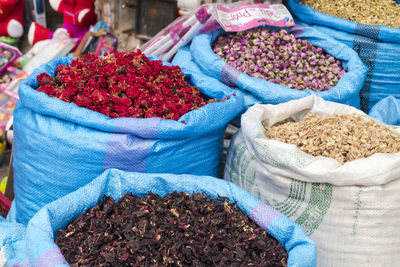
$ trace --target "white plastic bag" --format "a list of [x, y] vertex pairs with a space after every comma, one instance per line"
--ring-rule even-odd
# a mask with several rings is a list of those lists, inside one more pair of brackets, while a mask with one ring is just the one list
[[[141, 47], [142, 50], [145, 54], [157, 56], [164, 60], [170, 60], [180, 48], [184, 46], [200, 33], [210, 32], [220, 28], [220, 26], [227, 27], [233, 31], [243, 30], [262, 25], [272, 25], [280, 27], [294, 26], [294, 22], [292, 17], [289, 12], [280, 0], [241, 0], [243, 1], [226, 4], [205, 4], [184, 16], [178, 18], [171, 23]], [[242, 16], [243, 12], [247, 15]], [[246, 17], [251, 14], [251, 17]]]
[[[242, 115], [241, 128], [232, 139], [225, 167], [224, 178], [235, 183], [300, 224], [317, 244], [317, 266], [393, 266], [393, 263], [400, 263], [400, 234], [398, 230], [400, 223], [400, 153], [388, 154], [376, 154], [370, 157], [351, 161], [342, 165], [334, 159], [312, 156], [301, 151], [294, 145], [266, 138], [261, 122], [267, 119], [269, 126], [289, 118], [300, 120], [310, 111], [316, 114], [358, 114], [370, 119], [365, 113], [349, 106], [326, 101], [316, 96], [310, 96], [305, 98], [277, 105], [255, 105]], [[398, 132], [394, 127], [387, 126]]]

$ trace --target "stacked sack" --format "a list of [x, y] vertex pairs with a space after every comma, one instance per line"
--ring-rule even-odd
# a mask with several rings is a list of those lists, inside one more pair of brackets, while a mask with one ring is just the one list
[[[156, 116], [149, 118], [137, 118], [123, 117], [113, 118], [59, 99], [68, 96], [48, 87], [59, 79], [50, 76], [67, 71], [63, 65], [71, 65], [72, 58], [60, 57], [40, 67], [27, 79], [22, 83], [19, 90], [20, 98], [14, 112], [14, 189], [15, 197], [8, 217], [24, 224], [43, 206], [83, 186], [109, 168], [116, 168], [127, 171], [135, 171], [151, 173], [158, 172], [218, 176], [219, 163], [222, 152], [223, 135], [227, 125], [242, 109], [243, 101], [241, 96], [233, 94], [229, 88], [215, 87], [211, 84], [199, 85], [200, 92], [207, 98], [216, 99], [214, 103], [210, 103], [198, 109], [188, 112], [177, 120], [165, 119]], [[130, 101], [123, 93], [116, 91], [116, 101]], [[47, 95], [46, 90], [57, 93], [54, 98]], [[119, 74], [135, 76], [121, 69]], [[41, 79], [41, 93], [37, 89], [39, 84], [37, 76]], [[81, 96], [80, 104], [84, 104], [87, 99]], [[185, 70], [184, 74], [190, 79], [190, 71]], [[113, 79], [117, 83], [120, 78], [118, 73]], [[97, 95], [98, 101], [102, 101], [105, 96]], [[146, 83], [146, 79], [136, 77]], [[146, 101], [142, 101], [142, 105], [147, 106]], [[98, 104], [90, 108], [100, 108]], [[164, 61], [162, 65], [171, 65]], [[74, 63], [76, 67], [83, 63]], [[184, 89], [190, 93], [192, 89]], [[95, 81], [92, 86], [98, 86]], [[79, 85], [86, 89], [86, 85]], [[121, 107], [122, 103], [115, 106]]]
[[[224, 179], [235, 183], [295, 221], [304, 229], [317, 244], [318, 266], [385, 266], [400, 261], [398, 230], [400, 223], [400, 196], [398, 192], [400, 188], [400, 129], [374, 121], [362, 111], [349, 106], [326, 101], [316, 96], [310, 96], [305, 98], [277, 105], [255, 105], [242, 115], [241, 128], [232, 139], [225, 168]], [[315, 115], [326, 117], [326, 121], [316, 121]], [[300, 128], [295, 128], [296, 122], [305, 122]], [[280, 132], [273, 133], [273, 129], [280, 129]], [[385, 153], [374, 153], [374, 151], [384, 151]], [[345, 123], [348, 118], [356, 118]], [[314, 116], [308, 117], [311, 112]]]
[[[304, 1], [298, 0], [287, 0], [287, 6], [296, 19], [296, 22], [301, 22], [324, 33], [354, 49], [358, 54], [365, 65], [369, 68], [365, 82], [361, 90], [360, 96], [361, 102], [361, 108], [364, 112], [368, 112], [377, 102], [389, 95], [399, 97], [400, 78], [399, 74], [400, 66], [400, 28], [399, 24], [391, 24], [386, 19], [390, 14], [392, 19], [398, 21], [398, 11], [400, 8], [400, 1], [376, 1], [367, 5], [369, 10], [367, 15], [372, 14], [373, 10], [381, 13], [373, 15], [371, 22], [365, 18], [365, 23], [370, 23], [379, 24], [381, 25], [374, 25], [359, 23], [333, 15], [328, 15], [317, 11], [311, 7], [304, 5]], [[316, 7], [320, 10], [329, 10], [322, 1], [305, 1], [309, 4]], [[346, 4], [352, 1], [341, 1], [336, 4], [343, 5], [343, 9], [331, 8], [331, 10], [355, 10]], [[359, 10], [354, 12], [354, 18], [362, 15]], [[386, 5], [386, 9], [377, 8], [378, 3], [382, 7], [380, 4]], [[388, 23], [391, 27], [382, 24]], [[360, 6], [366, 4], [359, 2]]]
[[[282, 39], [272, 44], [271, 57], [275, 57], [279, 62], [283, 62], [284, 68], [275, 66], [285, 72], [289, 72], [285, 63], [290, 62], [297, 66], [303, 60], [308, 60], [313, 63], [312, 68], [315, 73], [320, 71], [316, 66], [318, 62], [312, 62], [316, 58], [311, 55], [315, 51], [322, 51], [332, 57], [332, 62], [340, 60], [346, 73], [339, 76], [338, 82], [328, 90], [309, 90], [308, 82], [319, 77], [307, 77], [308, 80], [300, 81], [304, 85], [300, 90], [292, 89], [296, 86], [289, 87], [276, 79], [272, 83], [270, 78], [262, 77], [253, 75], [251, 76], [242, 71], [242, 66], [249, 64], [249, 69], [263, 67], [259, 65], [263, 58], [257, 59], [260, 55], [266, 58], [262, 53], [269, 53], [265, 51], [255, 51], [260, 47], [258, 43], [251, 47], [252, 41], [246, 37], [242, 38], [242, 45], [248, 49], [249, 54], [246, 59], [247, 63], [242, 61], [244, 58], [237, 59], [236, 66], [226, 62], [213, 51], [213, 44], [219, 37], [228, 34], [222, 29], [209, 33], [199, 34], [193, 39], [188, 54], [188, 47], [181, 48], [173, 60], [184, 68], [193, 68], [197, 64], [198, 75], [203, 76], [203, 80], [214, 78], [242, 92], [245, 96], [245, 109], [251, 107], [255, 102], [262, 103], [276, 104], [314, 94], [328, 100], [359, 107], [359, 92], [363, 84], [367, 70], [356, 53], [345, 45], [316, 30], [309, 27], [296, 26], [284, 29], [283, 34], [275, 27], [263, 27], [264, 31], [271, 31], [271, 37], [265, 38], [266, 43], [272, 38]], [[287, 58], [279, 51], [275, 51], [276, 47], [286, 39], [292, 42], [294, 38], [301, 39], [309, 47], [304, 51], [298, 51], [298, 55]], [[234, 43], [228, 44], [222, 49], [234, 53]], [[304, 76], [294, 77], [289, 75], [286, 79], [303, 80]], [[271, 70], [279, 74], [274, 65], [264, 64]], [[251, 35], [255, 29], [246, 31]], [[266, 68], [259, 71], [267, 72]], [[306, 68], [305, 65], [298, 68]], [[300, 42], [299, 46], [305, 44]]]

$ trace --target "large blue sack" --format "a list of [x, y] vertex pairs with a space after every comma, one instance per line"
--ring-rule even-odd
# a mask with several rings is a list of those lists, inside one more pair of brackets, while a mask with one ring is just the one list
[[281, 243], [288, 253], [288, 267], [297, 266], [311, 267], [316, 265], [316, 247], [314, 243], [306, 234], [301, 227], [274, 209], [257, 199], [241, 188], [227, 181], [211, 177], [186, 175], [156, 174], [130, 173], [112, 169], [105, 172], [90, 183], [74, 192], [45, 206], [32, 218], [28, 224], [26, 232], [26, 239], [29, 259], [32, 266], [41, 266], [45, 263], [49, 266], [66, 266], [67, 264], [58, 247], [54, 242], [57, 230], [66, 227], [72, 220], [97, 204], [104, 194], [117, 200], [127, 193], [131, 192], [135, 195], [143, 197], [150, 191], [163, 196], [174, 191], [181, 192], [201, 192], [216, 199], [218, 195], [229, 197], [231, 202], [237, 201], [237, 205], [241, 210]]
[[385, 124], [394, 125], [400, 126], [400, 99], [398, 99], [392, 96], [389, 96], [381, 100], [376, 104], [374, 105], [370, 111], [369, 116], [370, 116], [385, 123]]
[[213, 84], [203, 85], [199, 88], [204, 95], [221, 100], [225, 97], [229, 98], [226, 102], [212, 103], [184, 115], [177, 121], [154, 118], [141, 119], [131, 118], [118, 118], [112, 119], [102, 114], [48, 96], [36, 90], [38, 86], [36, 76], [44, 71], [53, 76], [57, 65], [70, 64], [72, 58], [60, 57], [40, 67], [22, 83], [19, 89], [20, 100], [14, 110], [14, 188], [15, 198], [9, 216], [24, 224], [44, 205], [77, 189], [91, 181], [105, 170], [111, 168], [117, 168], [122, 170], [154, 173], [158, 172], [217, 176], [223, 143], [223, 135], [229, 121], [242, 110], [243, 97], [214, 89]]
[[[400, 97], [400, 92], [398, 89], [400, 85], [400, 28], [392, 28], [382, 25], [370, 25], [360, 24], [352, 21], [321, 13], [308, 6], [299, 4], [300, 0], [287, 0], [287, 4], [290, 11], [295, 17], [297, 22], [302, 22], [330, 36], [354, 49], [359, 55], [364, 64], [369, 68], [365, 81], [360, 93], [361, 103], [361, 109], [366, 113], [380, 100], [390, 95]], [[400, 0], [395, 1], [400, 4]]]
[[289, 88], [284, 86], [269, 82], [263, 79], [251, 77], [237, 70], [224, 61], [215, 54], [212, 49], [212, 44], [217, 37], [225, 33], [222, 29], [209, 33], [197, 35], [192, 41], [190, 49], [194, 61], [199, 67], [204, 74], [217, 79], [228, 85], [236, 87], [253, 95], [259, 99], [261, 103], [268, 104], [277, 104], [305, 97], [312, 94], [319, 96], [327, 100], [350, 105], [359, 108], [359, 92], [363, 84], [367, 70], [356, 53], [352, 49], [328, 36], [309, 27], [297, 26], [285, 29], [290, 33], [293, 33], [296, 37], [306, 40], [313, 45], [323, 48], [328, 53], [338, 59], [342, 60], [344, 68], [348, 72], [339, 80], [338, 84], [329, 90], [321, 92], [317, 92], [309, 90], [301, 91]]

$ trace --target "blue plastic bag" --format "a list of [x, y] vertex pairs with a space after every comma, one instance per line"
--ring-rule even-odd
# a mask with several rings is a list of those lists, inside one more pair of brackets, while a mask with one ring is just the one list
[[276, 104], [302, 98], [312, 94], [317, 95], [327, 100], [350, 105], [359, 108], [359, 92], [363, 84], [367, 70], [356, 53], [352, 49], [328, 36], [313, 29], [308, 27], [295, 26], [287, 29], [289, 33], [293, 33], [298, 38], [304, 39], [313, 45], [323, 48], [328, 53], [338, 59], [342, 60], [344, 68], [348, 72], [339, 80], [338, 84], [329, 90], [321, 92], [317, 92], [309, 90], [301, 91], [289, 88], [284, 86], [269, 82], [263, 79], [251, 77], [237, 70], [218, 57], [212, 50], [212, 44], [217, 37], [225, 33], [222, 29], [210, 33], [197, 35], [192, 41], [190, 49], [194, 61], [199, 67], [204, 74], [217, 79], [230, 86], [234, 86], [255, 96], [263, 103], [268, 104]]
[[389, 96], [381, 100], [376, 104], [374, 105], [370, 111], [369, 116], [370, 116], [387, 124], [400, 126], [400, 99], [396, 99], [396, 98], [392, 96]]
[[227, 125], [242, 109], [243, 100], [241, 96], [214, 89], [212, 84], [200, 86], [200, 91], [207, 96], [221, 100], [225, 97], [230, 97], [226, 102], [212, 103], [184, 115], [177, 121], [154, 118], [141, 119], [131, 118], [118, 118], [112, 119], [104, 115], [49, 96], [36, 90], [38, 86], [36, 76], [44, 71], [53, 76], [57, 65], [70, 64], [72, 58], [60, 57], [40, 67], [22, 83], [19, 89], [20, 100], [14, 110], [14, 186], [15, 198], [9, 214], [24, 224], [44, 205], [73, 191], [88, 183], [107, 169], [116, 168], [127, 171], [150, 172], [158, 172], [217, 176], [222, 149], [224, 132]]
[[92, 182], [72, 193], [45, 206], [28, 223], [26, 236], [29, 258], [32, 265], [42, 266], [43, 261], [49, 264], [67, 264], [58, 247], [54, 242], [56, 235], [56, 230], [66, 227], [72, 220], [97, 204], [104, 194], [117, 200], [125, 194], [131, 192], [135, 195], [143, 197], [150, 191], [163, 196], [174, 191], [183, 192], [201, 192], [215, 199], [218, 195], [229, 197], [232, 202], [237, 201], [237, 206], [254, 221], [280, 242], [288, 253], [288, 266], [299, 266], [310, 267], [316, 265], [316, 247], [314, 243], [306, 234], [301, 227], [282, 214], [257, 199], [241, 188], [227, 181], [206, 176], [130, 173], [113, 169], [105, 172]]
[[352, 21], [321, 13], [308, 6], [299, 4], [300, 0], [288, 0], [287, 3], [289, 9], [296, 19], [296, 23], [301, 22], [314, 28], [347, 45], [355, 50], [359, 55], [364, 64], [369, 68], [365, 81], [360, 93], [361, 109], [366, 113], [379, 101], [387, 96], [392, 95], [396, 97], [400, 97], [400, 92], [398, 89], [400, 86], [400, 28], [391, 28], [384, 25], [370, 25], [360, 24]]

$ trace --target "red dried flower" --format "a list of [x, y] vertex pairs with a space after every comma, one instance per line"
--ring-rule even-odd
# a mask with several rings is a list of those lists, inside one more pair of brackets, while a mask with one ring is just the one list
[[104, 58], [99, 58], [94, 55], [89, 54], [84, 57], [73, 60], [69, 66], [61, 65], [56, 68], [56, 75], [52, 77], [45, 73], [38, 75], [37, 79], [39, 83], [38, 91], [46, 93], [50, 96], [58, 98], [67, 102], [73, 102], [82, 107], [99, 112], [112, 118], [123, 117], [145, 118], [154, 117], [177, 120], [187, 112], [201, 107], [210, 102], [214, 102], [218, 100], [205, 100], [201, 95], [197, 87], [189, 86], [179, 66], [164, 66], [160, 60], [151, 61], [139, 50], [128, 54], [121, 52], [106, 54]]

